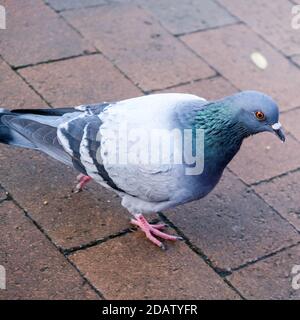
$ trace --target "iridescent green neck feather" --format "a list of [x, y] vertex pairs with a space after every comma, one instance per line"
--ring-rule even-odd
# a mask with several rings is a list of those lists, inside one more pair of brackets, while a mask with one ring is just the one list
[[205, 162], [205, 166], [210, 168], [212, 170], [223, 170], [225, 167], [239, 150], [244, 138], [248, 137], [250, 134], [247, 130], [238, 120], [237, 109], [218, 101], [210, 104], [203, 109], [197, 112], [193, 121], [193, 127], [196, 129], [204, 129]]

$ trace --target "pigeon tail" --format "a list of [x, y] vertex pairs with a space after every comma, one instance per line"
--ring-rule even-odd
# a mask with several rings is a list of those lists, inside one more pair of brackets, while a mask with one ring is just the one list
[[10, 110], [0, 109], [0, 143], [2, 143], [19, 147], [39, 150], [64, 163], [71, 165], [72, 161], [70, 157], [62, 147], [57, 138], [57, 127], [62, 120], [64, 114], [75, 112], [74, 108], [65, 108], [63, 109], [33, 109], [29, 110], [25, 109]]
[[33, 149], [37, 149], [37, 147], [26, 138], [9, 126], [6, 125], [4, 120], [4, 116], [10, 116], [13, 114], [11, 111], [4, 109], [0, 108], [0, 143], [17, 146], [20, 147]]

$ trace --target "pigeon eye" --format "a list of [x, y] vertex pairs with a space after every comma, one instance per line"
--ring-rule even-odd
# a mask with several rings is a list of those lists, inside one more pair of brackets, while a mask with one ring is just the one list
[[255, 115], [257, 119], [261, 121], [265, 120], [265, 115], [262, 111], [259, 111], [255, 112]]

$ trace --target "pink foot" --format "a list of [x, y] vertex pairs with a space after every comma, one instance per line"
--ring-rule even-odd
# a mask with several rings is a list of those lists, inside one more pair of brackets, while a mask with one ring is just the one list
[[78, 180], [76, 181], [79, 181], [75, 188], [74, 193], [77, 193], [83, 190], [83, 188], [88, 182], [92, 180], [92, 178], [83, 174], [79, 174], [76, 179]]
[[147, 238], [153, 243], [162, 249], [166, 249], [162, 242], [158, 240], [155, 236], [159, 237], [163, 239], [174, 241], [178, 240], [182, 240], [182, 238], [178, 236], [175, 236], [164, 233], [159, 230], [164, 229], [165, 225], [163, 224], [151, 224], [146, 220], [142, 214], [135, 214], [135, 219], [131, 219], [131, 223], [136, 226], [137, 226], [145, 233]]

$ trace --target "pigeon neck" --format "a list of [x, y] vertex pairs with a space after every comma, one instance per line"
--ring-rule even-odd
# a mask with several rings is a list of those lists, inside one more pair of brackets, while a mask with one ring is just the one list
[[194, 128], [199, 130], [199, 128], [204, 130], [205, 162], [214, 167], [214, 169], [224, 169], [225, 167], [231, 160], [239, 150], [243, 140], [251, 134], [247, 131], [237, 119], [237, 115], [235, 109], [229, 105], [222, 104], [219, 100], [218, 102], [212, 103], [197, 113], [194, 120]]

